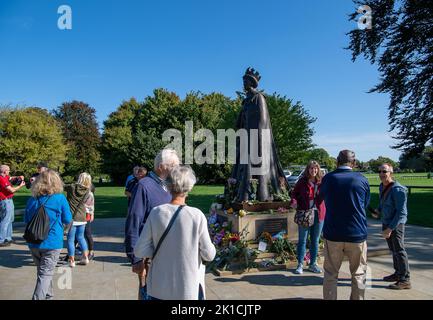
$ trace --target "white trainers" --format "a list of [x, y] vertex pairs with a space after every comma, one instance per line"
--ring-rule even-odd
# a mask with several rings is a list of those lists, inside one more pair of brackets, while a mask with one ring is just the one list
[[80, 261], [80, 265], [87, 265], [89, 264], [89, 260], [88, 257], [84, 256], [83, 256]]
[[75, 261], [73, 260], [69, 260], [68, 263], [71, 268], [75, 267], [76, 265]]
[[322, 271], [318, 266], [317, 264], [313, 264], [315, 265], [310, 265], [308, 269], [310, 271], [314, 273], [322, 273]]
[[302, 264], [298, 264], [298, 265], [295, 271], [293, 272], [296, 274], [303, 274], [303, 266]]

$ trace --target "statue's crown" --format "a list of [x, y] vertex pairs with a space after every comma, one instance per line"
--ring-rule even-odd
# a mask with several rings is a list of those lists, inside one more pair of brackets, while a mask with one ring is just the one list
[[256, 81], [257, 85], [259, 81], [260, 81], [261, 77], [258, 71], [257, 72], [254, 68], [249, 67], [246, 71], [244, 77], [249, 77]]

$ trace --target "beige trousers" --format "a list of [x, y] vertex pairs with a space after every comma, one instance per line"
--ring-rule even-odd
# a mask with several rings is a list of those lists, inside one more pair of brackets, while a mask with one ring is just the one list
[[366, 282], [367, 262], [367, 245], [366, 241], [359, 243], [337, 242], [325, 240], [324, 259], [324, 271], [323, 296], [325, 300], [337, 300], [337, 292], [338, 274], [345, 255], [349, 261], [349, 267], [351, 275], [351, 300], [364, 300]]

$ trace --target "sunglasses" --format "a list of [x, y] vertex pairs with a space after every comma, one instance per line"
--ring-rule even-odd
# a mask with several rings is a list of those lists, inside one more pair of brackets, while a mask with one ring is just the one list
[[390, 172], [390, 171], [383, 170], [379, 170], [379, 173], [385, 173], [383, 174]]

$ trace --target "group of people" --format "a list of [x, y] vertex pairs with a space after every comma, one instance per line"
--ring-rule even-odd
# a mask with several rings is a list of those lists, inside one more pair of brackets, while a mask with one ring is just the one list
[[[27, 203], [24, 216], [24, 222], [28, 223], [35, 217], [42, 206], [49, 220], [49, 229], [47, 237], [41, 243], [27, 243], [37, 268], [37, 280], [32, 299], [37, 300], [53, 299], [53, 291], [52, 280], [55, 268], [58, 263], [63, 244], [64, 231], [67, 230], [67, 259], [70, 267], [75, 267], [75, 251], [77, 242], [82, 253], [80, 264], [87, 265], [93, 257], [93, 240], [91, 232], [91, 223], [94, 219], [94, 189], [91, 176], [85, 172], [80, 174], [76, 183], [65, 185], [57, 172], [51, 169], [44, 163], [38, 163], [38, 174], [33, 175], [30, 181], [31, 196]], [[12, 198], [14, 193], [25, 185], [24, 177], [13, 177], [9, 176], [10, 168], [6, 165], [1, 165], [0, 188], [0, 221], [2, 229], [0, 239], [5, 239], [0, 244], [7, 247], [12, 241], [12, 225], [14, 210]], [[10, 184], [18, 178], [22, 181], [15, 188]]]
[[[153, 171], [147, 172], [146, 168], [137, 166], [125, 185], [125, 194], [128, 198], [128, 213], [125, 225], [125, 249], [132, 266], [132, 272], [138, 276], [138, 298], [145, 300], [188, 299], [205, 299], [205, 262], [213, 260], [217, 252], [210, 238], [205, 216], [200, 209], [188, 206], [185, 201], [197, 180], [193, 171], [189, 166], [181, 165], [178, 155], [171, 149], [164, 149], [155, 156]], [[370, 201], [370, 189], [368, 181], [361, 173], [353, 171], [355, 164], [354, 151], [344, 150], [338, 154], [336, 170], [322, 177], [319, 162], [310, 161], [292, 192], [291, 206], [297, 210], [314, 210], [313, 223], [307, 227], [300, 225], [297, 252], [298, 265], [294, 273], [303, 274], [308, 238], [310, 254], [308, 270], [315, 273], [323, 272], [317, 264], [319, 241], [323, 230], [324, 246], [324, 268], [323, 299], [337, 299], [338, 274], [345, 255], [348, 259], [352, 282], [351, 299], [364, 299], [367, 267], [367, 229], [366, 210]], [[75, 253], [77, 241], [82, 253], [81, 264], [86, 265], [93, 256], [93, 241], [90, 227], [94, 216], [94, 200], [92, 180], [88, 173], [81, 173], [76, 183], [64, 186], [58, 172], [38, 165], [38, 174], [31, 183], [32, 197], [28, 200], [24, 220], [28, 223], [43, 204], [50, 221], [50, 231], [48, 237], [40, 244], [28, 244], [37, 269], [37, 282], [32, 299], [49, 299], [53, 297], [52, 278], [63, 244], [64, 226], [68, 226], [67, 245], [69, 267], [75, 267]], [[381, 181], [379, 207], [371, 214], [378, 219], [381, 215], [383, 226], [383, 235], [392, 253], [395, 272], [382, 280], [393, 282], [391, 289], [411, 289], [407, 252], [404, 247], [404, 227], [407, 220], [407, 189], [392, 178], [393, 167], [386, 162], [378, 169]], [[13, 194], [26, 184], [23, 177], [9, 177], [9, 166], [0, 165], [0, 246], [8, 246], [12, 242]], [[15, 188], [10, 182], [18, 178], [22, 180]]]
[[[370, 189], [368, 181], [361, 173], [353, 171], [355, 164], [355, 152], [348, 150], [342, 150], [337, 157], [337, 169], [322, 178], [319, 162], [312, 161], [307, 165], [303, 175], [296, 184], [292, 193], [291, 206], [299, 210], [307, 210], [314, 209], [314, 219], [311, 226], [299, 226], [297, 253], [298, 265], [294, 273], [299, 274], [303, 273], [307, 239], [310, 238], [310, 257], [309, 270], [315, 273], [323, 272], [316, 263], [320, 237], [323, 229], [324, 247], [324, 272], [323, 295], [324, 299], [333, 300], [337, 299], [338, 274], [344, 257], [348, 258], [352, 282], [351, 299], [355, 300], [364, 299], [366, 283], [367, 261], [367, 227], [366, 210], [369, 206], [370, 200]], [[383, 281], [394, 282], [389, 289], [411, 289], [408, 259], [404, 244], [404, 227], [407, 220], [407, 189], [392, 178], [393, 168], [391, 164], [385, 163], [379, 167], [379, 175], [381, 182], [379, 207], [373, 211], [372, 216], [378, 219], [381, 215], [383, 227], [383, 236], [386, 240], [393, 257], [394, 273], [383, 278]]]

